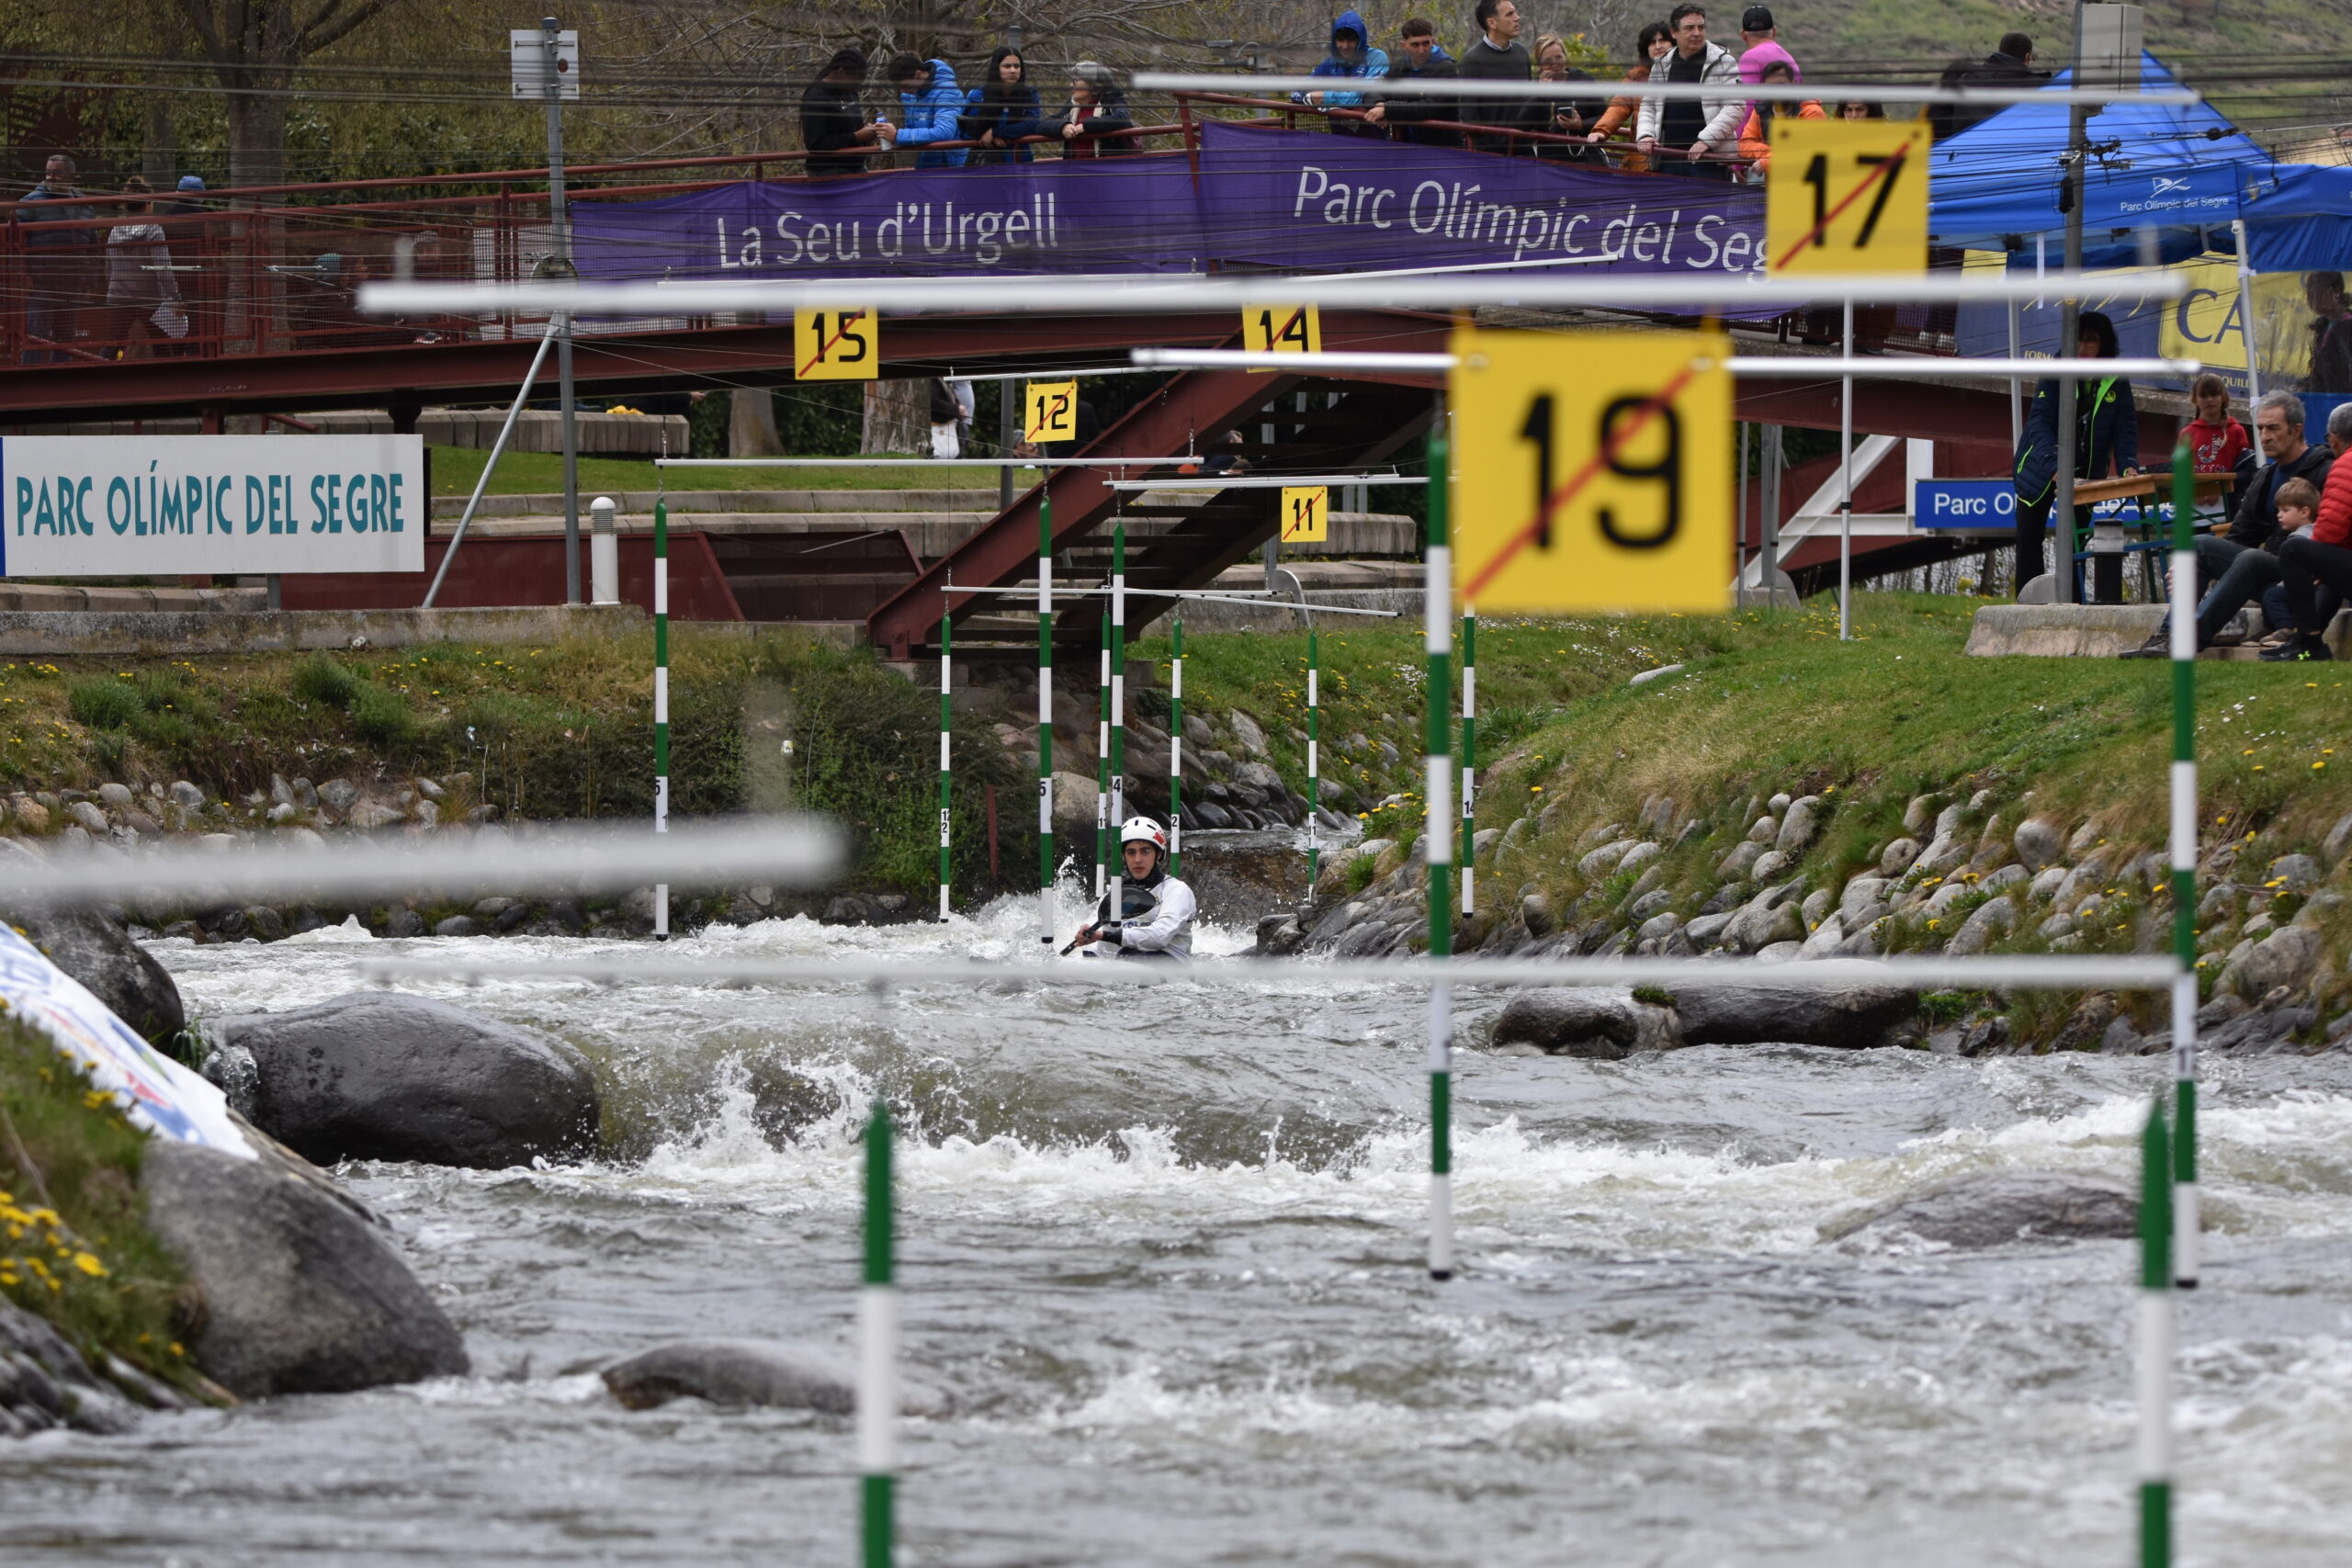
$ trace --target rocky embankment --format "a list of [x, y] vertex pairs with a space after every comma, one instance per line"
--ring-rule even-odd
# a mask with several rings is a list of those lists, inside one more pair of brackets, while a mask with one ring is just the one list
[[[2075, 818], [1984, 788], [1917, 795], [1882, 831], [1871, 802], [1843, 805], [1835, 793], [1740, 795], [1703, 810], [1654, 795], [1632, 818], [1574, 830], [1560, 802], [1474, 837], [1478, 908], [1461, 921], [1455, 950], [1492, 955], [1717, 955], [1772, 963], [1905, 953], [2162, 952], [2172, 940], [2168, 863], [2163, 852], [2126, 838], [2119, 811]], [[2047, 994], [1887, 992], [1796, 1003], [1713, 988], [1686, 997], [1604, 991], [1520, 998], [1497, 1019], [1496, 1043], [1600, 1056], [1685, 1043], [1788, 1039], [1833, 1045], [1914, 1043], [1962, 1053], [2073, 1048], [2145, 1054], [2170, 1046], [2154, 998], [2099, 992], [2069, 995], [2055, 1011]], [[2199, 963], [2207, 998], [2199, 1016], [2203, 1042], [2218, 1049], [2352, 1043], [2352, 989], [2346, 983], [2352, 815], [2336, 821], [2314, 841], [2224, 812], [2209, 816], [2199, 876]], [[1423, 942], [1425, 874], [1419, 846], [1374, 840], [1336, 859], [1307, 908], [1261, 923], [1261, 949], [1363, 957], [1416, 951]]]

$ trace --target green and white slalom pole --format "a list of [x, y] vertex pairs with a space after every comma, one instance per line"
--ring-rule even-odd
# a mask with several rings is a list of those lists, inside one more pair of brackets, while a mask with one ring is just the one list
[[891, 1568], [895, 1555], [895, 1421], [899, 1401], [898, 1378], [899, 1303], [894, 1280], [892, 1131], [888, 1107], [877, 1100], [865, 1132], [864, 1269], [858, 1308], [861, 1349], [856, 1405], [858, 1458], [861, 1475], [862, 1568]]
[[1109, 682], [1110, 716], [1107, 811], [1113, 840], [1109, 846], [1110, 917], [1114, 920], [1123, 918], [1124, 848], [1116, 840], [1117, 829], [1127, 819], [1124, 792], [1125, 626], [1125, 535], [1123, 517], [1114, 525]]
[[938, 841], [938, 920], [944, 924], [950, 919], [952, 763], [951, 739], [952, 713], [952, 613], [944, 594], [941, 626]]
[[1052, 662], [1052, 538], [1050, 490], [1044, 490], [1039, 496], [1040, 523], [1037, 604], [1038, 634], [1038, 704], [1037, 778], [1039, 852], [1039, 942], [1050, 945], [1057, 942], [1054, 883], [1056, 866], [1053, 825], [1052, 735], [1053, 720]]
[[2196, 974], [2198, 784], [2195, 753], [2196, 566], [2193, 543], [2194, 485], [2191, 457], [2185, 442], [2176, 447], [2171, 563], [2173, 714], [2170, 850], [2175, 951], [2178, 970], [2173, 982], [2172, 1009], [2176, 1102], [2173, 1150], [2176, 1190], [2172, 1205], [2176, 1232], [2173, 1252], [2174, 1280], [2181, 1289], [2195, 1289], [2199, 1274], [2200, 1220], [2196, 1156], [2197, 1040], [2198, 983]]
[[1180, 613], [1174, 616], [1172, 626], [1173, 646], [1171, 663], [1170, 715], [1170, 856], [1169, 875], [1181, 878], [1182, 754], [1183, 737], [1182, 692], [1183, 654], [1182, 618]]
[[1306, 679], [1307, 739], [1306, 745], [1307, 800], [1306, 826], [1309, 890], [1313, 889], [1319, 874], [1319, 695], [1318, 689], [1319, 660], [1318, 634], [1310, 624]]
[[1463, 684], [1460, 836], [1458, 853], [1461, 870], [1461, 909], [1465, 918], [1475, 913], [1475, 878], [1474, 857], [1476, 772], [1476, 608], [1466, 606], [1463, 619], [1462, 648]]
[[[658, 835], [666, 835], [670, 798], [670, 749], [668, 622], [669, 617], [668, 526], [665, 500], [659, 500], [655, 508], [653, 541], [654, 677], [653, 705], [654, 714], [655, 783], [653, 831]], [[670, 933], [668, 885], [661, 882], [654, 889], [653, 920], [655, 941], [667, 942]]]
[[[1450, 449], [1442, 418], [1433, 423], [1428, 445], [1429, 473], [1425, 590], [1427, 675], [1425, 841], [1428, 879], [1429, 959], [1442, 967], [1452, 950], [1450, 855], [1454, 823], [1450, 810], [1452, 771], [1450, 755], [1451, 571], [1448, 507]], [[1453, 1270], [1451, 1173], [1451, 1018], [1449, 984], [1442, 978], [1432, 981], [1428, 1000], [1428, 1066], [1430, 1091], [1430, 1218], [1428, 1267], [1433, 1280], [1450, 1280]]]
[[1096, 855], [1092, 897], [1099, 902], [1103, 897], [1107, 859], [1107, 840], [1109, 829], [1110, 742], [1111, 620], [1107, 611], [1102, 618], [1098, 689], [1098, 759], [1096, 808]]
[[2140, 1568], [2169, 1568], [2172, 1559], [2172, 1440], [2169, 1404], [2175, 1347], [2172, 1239], [2173, 1150], [2167, 1132], [2162, 1095], [2153, 1101], [2143, 1139], [2143, 1177], [2139, 1224], [2142, 1260], [2137, 1332], [2137, 1384]]

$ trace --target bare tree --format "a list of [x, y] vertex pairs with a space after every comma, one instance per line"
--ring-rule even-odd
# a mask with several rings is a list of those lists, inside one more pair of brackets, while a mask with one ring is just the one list
[[393, 0], [175, 0], [224, 91], [232, 184], [239, 186], [283, 184], [289, 88], [301, 63], [335, 45], [399, 3]]

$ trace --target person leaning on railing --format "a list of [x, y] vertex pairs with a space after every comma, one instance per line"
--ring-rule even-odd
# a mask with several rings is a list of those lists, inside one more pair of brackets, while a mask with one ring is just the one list
[[[1605, 114], [1605, 106], [1599, 97], [1542, 101], [1539, 110], [1547, 117], [1542, 129], [1553, 136], [1581, 138]], [[1536, 39], [1534, 59], [1539, 82], [1592, 82], [1589, 73], [1569, 66], [1566, 42], [1558, 35], [1545, 32]], [[1580, 140], [1572, 141], [1548, 141], [1533, 143], [1533, 155], [1542, 160], [1602, 164], [1604, 155], [1590, 143]]]
[[1661, 172], [1698, 178], [1729, 180], [1730, 166], [1717, 155], [1733, 152], [1747, 101], [1738, 92], [1737, 62], [1729, 51], [1707, 39], [1707, 12], [1701, 6], [1685, 0], [1668, 17], [1676, 46], [1653, 70], [1652, 81], [1727, 87], [1721, 96], [1710, 95], [1697, 100], [1645, 97], [1638, 118], [1637, 141]]
[[[1650, 165], [1648, 158], [1632, 148], [1633, 135], [1624, 129], [1637, 118], [1643, 100], [1638, 95], [1615, 96], [1587, 135], [1590, 143], [1617, 142], [1611, 150], [1619, 167], [1631, 171], [1646, 171]], [[1633, 85], [1648, 82], [1656, 64], [1675, 47], [1672, 33], [1662, 22], [1652, 22], [1642, 28], [1637, 39], [1636, 62], [1627, 68], [1623, 80]]]
[[1022, 139], [1044, 134], [1045, 121], [1037, 91], [1026, 84], [1024, 60], [1018, 51], [1007, 45], [997, 49], [989, 59], [982, 83], [968, 93], [958, 126], [963, 140], [982, 143], [972, 151], [969, 162], [974, 165], [1033, 162], [1035, 153]]
[[[1380, 97], [1366, 112], [1364, 123], [1373, 127], [1401, 127], [1408, 140], [1420, 144], [1459, 147], [1463, 143], [1460, 132], [1430, 127], [1422, 122], [1459, 120], [1459, 107], [1452, 99], [1400, 96]], [[1435, 39], [1433, 25], [1423, 17], [1408, 17], [1399, 28], [1400, 52], [1389, 59], [1387, 75], [1390, 79], [1453, 80], [1457, 64]]]
[[1093, 61], [1081, 61], [1072, 67], [1069, 105], [1064, 113], [1042, 127], [1046, 134], [1063, 140], [1066, 158], [1085, 159], [1131, 154], [1140, 151], [1131, 139], [1117, 135], [1133, 128], [1124, 91], [1117, 86], [1109, 69]]
[[[1343, 11], [1332, 24], [1329, 55], [1311, 69], [1312, 76], [1370, 80], [1386, 75], [1390, 62], [1385, 51], [1370, 46], [1368, 28], [1362, 16], [1352, 9]], [[1383, 134], [1378, 122], [1351, 114], [1329, 114], [1329, 110], [1362, 110], [1371, 101], [1364, 92], [1350, 89], [1318, 89], [1292, 95], [1295, 101], [1326, 110], [1329, 129], [1335, 133], [1378, 136]]]

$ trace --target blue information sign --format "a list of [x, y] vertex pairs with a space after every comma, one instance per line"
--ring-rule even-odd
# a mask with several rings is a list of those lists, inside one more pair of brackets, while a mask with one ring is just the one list
[[1913, 525], [1919, 529], [1962, 529], [2007, 530], [2014, 527], [2017, 503], [2013, 483], [2004, 479], [1921, 479], [1915, 482]]

